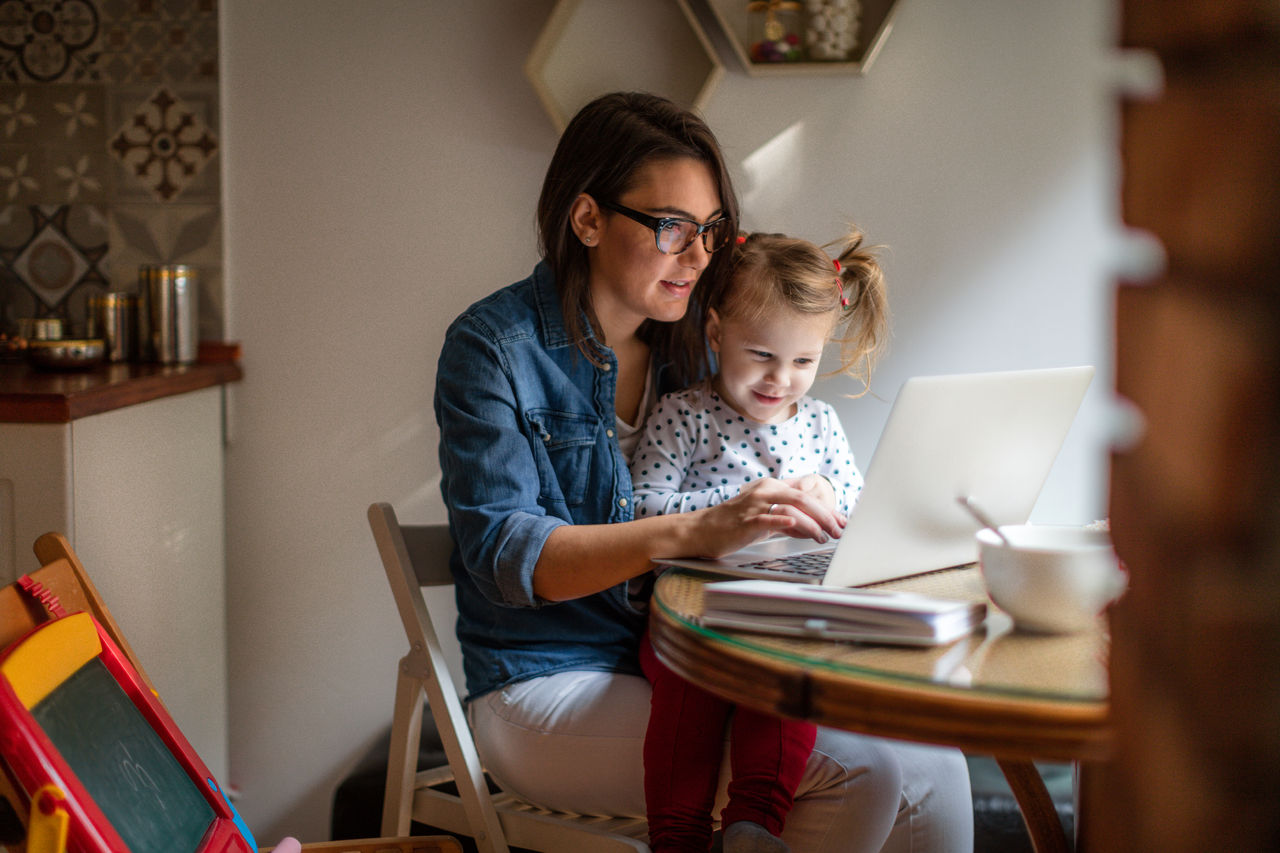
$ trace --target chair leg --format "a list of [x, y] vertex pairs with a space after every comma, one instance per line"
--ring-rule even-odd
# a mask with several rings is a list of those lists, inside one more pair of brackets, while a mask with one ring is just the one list
[[408, 836], [409, 832], [419, 743], [423, 716], [423, 685], [418, 679], [401, 670], [398, 674], [388, 764], [381, 831], [383, 836], [392, 837]]

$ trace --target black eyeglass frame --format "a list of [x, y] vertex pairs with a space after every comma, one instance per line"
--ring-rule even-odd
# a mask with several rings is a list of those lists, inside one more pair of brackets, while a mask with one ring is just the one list
[[[695, 240], [701, 237], [704, 248], [708, 254], [712, 254], [729, 242], [729, 236], [726, 232], [722, 243], [713, 247], [708, 246], [707, 240], [713, 229], [728, 222], [728, 218], [724, 216], [704, 224], [682, 217], [654, 217], [613, 202], [601, 201], [600, 206], [620, 214], [654, 231], [655, 245], [662, 254], [681, 254], [691, 246]], [[695, 231], [683, 248], [675, 252], [664, 251], [661, 244], [663, 230], [672, 223], [686, 223], [695, 227]]]

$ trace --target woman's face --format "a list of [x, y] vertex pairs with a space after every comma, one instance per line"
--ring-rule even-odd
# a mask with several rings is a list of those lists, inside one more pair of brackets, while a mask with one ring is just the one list
[[599, 207], [599, 202], [613, 202], [654, 217], [679, 217], [706, 224], [721, 215], [720, 199], [710, 169], [700, 161], [685, 158], [652, 162], [638, 170], [632, 186], [617, 199], [597, 199], [597, 214], [592, 220], [594, 228], [578, 235], [589, 243], [590, 287], [594, 310], [606, 334], [606, 343], [617, 343], [619, 338], [632, 334], [645, 319], [673, 322], [685, 315], [694, 284], [711, 259], [699, 237], [681, 254], [663, 254], [657, 247], [654, 230], [623, 215]]

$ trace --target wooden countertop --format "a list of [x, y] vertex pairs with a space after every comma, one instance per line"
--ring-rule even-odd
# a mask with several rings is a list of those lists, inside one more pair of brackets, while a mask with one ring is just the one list
[[187, 365], [133, 364], [105, 364], [88, 371], [54, 372], [37, 370], [22, 362], [0, 362], [0, 423], [68, 423], [76, 419], [152, 400], [240, 380], [244, 374], [238, 362], [233, 360], [218, 360]]

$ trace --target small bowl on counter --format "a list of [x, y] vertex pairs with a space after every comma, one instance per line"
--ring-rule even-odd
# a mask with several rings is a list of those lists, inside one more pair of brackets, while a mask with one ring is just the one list
[[57, 340], [29, 340], [25, 349], [27, 362], [35, 369], [61, 371], [87, 370], [101, 363], [105, 359], [106, 350], [104, 341], [100, 339], [61, 339]]

